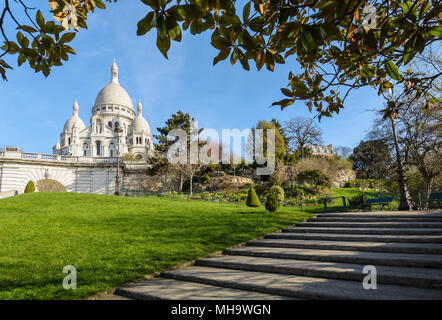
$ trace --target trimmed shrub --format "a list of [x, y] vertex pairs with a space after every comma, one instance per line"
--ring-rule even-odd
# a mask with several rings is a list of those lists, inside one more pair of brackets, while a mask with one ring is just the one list
[[279, 207], [279, 203], [277, 197], [274, 193], [269, 193], [266, 200], [265, 205], [265, 209], [270, 212], [275, 212], [277, 211]]
[[24, 193], [30, 193], [35, 192], [35, 185], [33, 181], [29, 181], [25, 188]]
[[330, 177], [318, 170], [307, 170], [302, 172], [297, 175], [296, 180], [300, 183], [306, 183], [310, 185], [312, 185], [316, 187], [320, 186], [329, 187], [331, 186], [331, 181]]
[[250, 186], [247, 197], [246, 204], [249, 207], [259, 207], [261, 204], [253, 186]]
[[275, 194], [277, 198], [278, 201], [284, 201], [285, 195], [284, 190], [281, 186], [277, 185], [275, 185], [270, 188], [269, 192]]

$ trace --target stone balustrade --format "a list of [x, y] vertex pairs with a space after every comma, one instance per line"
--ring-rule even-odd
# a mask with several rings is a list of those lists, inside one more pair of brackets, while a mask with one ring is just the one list
[[[31, 153], [25, 152], [4, 150], [0, 150], [0, 158], [13, 159], [32, 160], [54, 162], [81, 163], [102, 164], [112, 164], [117, 162], [117, 157], [82, 157], [66, 155], [43, 154], [39, 153]], [[121, 157], [119, 161], [122, 161]]]

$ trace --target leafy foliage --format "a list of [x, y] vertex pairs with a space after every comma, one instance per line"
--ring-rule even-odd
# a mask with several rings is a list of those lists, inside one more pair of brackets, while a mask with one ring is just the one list
[[265, 209], [270, 212], [275, 212], [278, 210], [279, 206], [279, 202], [277, 197], [278, 196], [271, 192], [267, 195], [267, 196], [265, 204]]
[[250, 186], [247, 197], [246, 204], [249, 207], [259, 207], [261, 204], [253, 186]]
[[[8, 0], [6, 0], [4, 9], [0, 14], [0, 34], [4, 37], [4, 42], [0, 49], [0, 73], [4, 81], [7, 80], [5, 69], [12, 69], [12, 67], [1, 58], [7, 54], [16, 55], [19, 67], [27, 61], [30, 67], [37, 72], [42, 72], [46, 78], [50, 73], [51, 67], [63, 65], [63, 61], [69, 60], [69, 54], [76, 54], [73, 48], [68, 45], [76, 36], [76, 32], [68, 32], [71, 28], [77, 31], [81, 28], [87, 29], [87, 16], [90, 12], [94, 12], [95, 8], [106, 9], [104, 2], [114, 2], [117, 0], [76, 0], [72, 1], [64, 0], [49, 0], [48, 4], [54, 19], [60, 23], [45, 20], [41, 10], [37, 10], [34, 17], [31, 13], [35, 8], [31, 8], [26, 5], [24, 1], [19, 1], [19, 4], [25, 12], [27, 20], [25, 25], [16, 18], [12, 8]], [[16, 42], [9, 38], [4, 30], [3, 25], [7, 16], [17, 25]]]
[[[181, 42], [183, 30], [189, 30], [192, 35], [211, 30], [211, 45], [220, 51], [213, 61], [214, 65], [227, 58], [233, 66], [238, 60], [244, 70], [250, 70], [250, 60], [260, 71], [264, 65], [272, 72], [277, 64], [284, 64], [289, 56], [295, 55], [302, 70], [299, 74], [288, 73], [288, 86], [280, 89], [285, 98], [272, 104], [284, 108], [303, 100], [310, 110], [316, 109], [320, 117], [338, 113], [344, 106], [344, 102], [351, 90], [366, 86], [376, 87], [379, 95], [396, 84], [405, 84], [404, 96], [413, 92], [421, 96], [441, 74], [427, 75], [421, 72], [403, 71], [404, 67], [428, 46], [442, 38], [442, 28], [440, 24], [441, 2], [436, 0], [344, 0], [340, 1], [318, 0], [251, 0], [240, 4], [233, 0], [191, 0], [184, 2], [177, 0], [140, 0], [149, 8], [145, 17], [138, 22], [137, 35], [142, 36], [156, 29], [157, 37], [156, 44], [161, 53], [167, 58], [172, 41]], [[105, 9], [105, 2], [116, 2], [116, 0], [72, 0], [48, 0], [51, 12], [60, 25], [52, 21], [47, 22], [39, 9], [33, 19], [29, 13], [30, 9], [23, 1], [19, 1], [31, 23], [25, 26], [16, 20], [9, 6], [9, 0], [5, 0], [6, 5], [0, 17], [0, 27], [8, 13], [16, 23], [19, 30], [16, 43], [7, 38], [3, 29], [1, 33], [5, 41], [0, 57], [7, 53], [18, 55], [19, 66], [27, 61], [34, 70], [48, 76], [52, 66], [61, 64], [68, 59], [68, 54], [75, 54], [74, 50], [65, 44], [74, 38], [74, 33], [61, 34], [67, 28], [87, 28], [87, 16], [96, 8]], [[0, 75], [6, 80], [6, 69], [12, 67], [0, 58]], [[369, 5], [375, 8], [375, 17], [367, 16], [366, 9]], [[376, 26], [367, 28], [367, 22], [376, 20]]]
[[308, 170], [302, 172], [297, 175], [296, 180], [300, 183], [306, 183], [313, 186], [318, 187], [320, 186], [329, 187], [331, 186], [331, 181], [330, 177], [318, 170]]
[[350, 158], [353, 162], [353, 169], [356, 173], [356, 177], [359, 179], [384, 179], [391, 174], [391, 168], [393, 161], [390, 154], [389, 148], [384, 139], [361, 141], [359, 145], [354, 149]]
[[28, 182], [25, 188], [24, 193], [30, 193], [35, 192], [35, 185], [33, 181], [32, 180]]
[[[229, 58], [232, 65], [239, 61], [244, 70], [250, 70], [250, 61], [254, 62], [259, 71], [264, 65], [272, 72], [277, 64], [284, 64], [288, 57], [295, 54], [303, 72], [297, 75], [289, 74], [289, 85], [281, 90], [285, 98], [273, 104], [284, 108], [299, 100], [304, 101], [310, 110], [315, 109], [321, 116], [329, 116], [340, 111], [349, 92], [353, 89], [366, 86], [377, 88], [379, 96], [386, 88], [390, 88], [396, 83], [410, 82], [409, 91], [424, 92], [427, 84], [436, 78], [410, 72], [401, 72], [400, 67], [407, 64], [428, 45], [442, 38], [442, 29], [440, 25], [441, 2], [434, 0], [401, 1], [397, 0], [345, 0], [339, 1], [317, 0], [291, 0], [282, 2], [277, 0], [249, 0], [242, 6], [233, 0], [194, 0], [188, 1], [142, 0], [151, 10], [138, 24], [138, 35], [143, 35], [156, 27], [158, 48], [166, 58], [172, 40], [181, 42], [182, 30], [190, 29], [192, 36], [211, 29], [211, 45], [220, 51], [213, 61], [214, 65]], [[367, 28], [365, 24], [367, 17], [364, 11], [367, 5], [374, 5], [377, 27]]]
[[278, 201], [284, 201], [285, 196], [284, 191], [284, 190], [281, 186], [277, 185], [275, 185], [270, 188], [269, 192], [275, 194], [277, 198]]

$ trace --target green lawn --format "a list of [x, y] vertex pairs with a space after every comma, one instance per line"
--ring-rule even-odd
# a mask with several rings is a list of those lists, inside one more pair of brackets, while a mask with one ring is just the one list
[[[332, 193], [331, 197], [338, 197], [340, 198], [334, 199], [327, 204], [328, 211], [345, 211], [343, 204], [343, 199], [339, 197], [345, 197], [347, 206], [346, 210], [357, 210], [348, 207], [348, 200], [356, 196], [365, 195], [369, 198], [376, 198], [385, 197], [396, 196], [395, 194], [384, 192], [369, 190], [362, 190], [355, 188], [331, 188]], [[324, 208], [323, 199], [321, 198], [314, 201], [312, 201], [309, 205], [308, 200], [304, 205], [304, 210], [308, 212], [315, 213], [324, 212]], [[387, 207], [382, 208], [379, 206], [374, 206], [370, 209], [373, 211], [387, 210]], [[391, 205], [391, 209], [396, 209], [398, 205], [398, 201], [394, 199]]]
[[[157, 198], [136, 198], [68, 193], [33, 193], [0, 200], [0, 299], [76, 299], [83, 298], [136, 279], [144, 275], [161, 270], [254, 238], [309, 218], [311, 214], [292, 208], [282, 208], [276, 213], [268, 213], [262, 208], [254, 209], [232, 204]], [[77, 290], [65, 290], [62, 286], [63, 275], [62, 270], [65, 265], [75, 265], [78, 273]]]

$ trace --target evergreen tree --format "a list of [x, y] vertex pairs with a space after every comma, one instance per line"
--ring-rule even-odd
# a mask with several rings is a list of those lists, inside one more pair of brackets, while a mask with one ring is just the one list
[[35, 185], [33, 181], [29, 181], [25, 188], [24, 193], [30, 193], [35, 192]]
[[274, 193], [270, 192], [267, 196], [266, 202], [265, 203], [265, 207], [267, 211], [271, 212], [275, 212], [277, 211], [279, 207], [279, 203], [277, 197], [278, 196]]
[[246, 204], [249, 207], [259, 207], [261, 204], [255, 190], [253, 186], [250, 186], [247, 197]]

